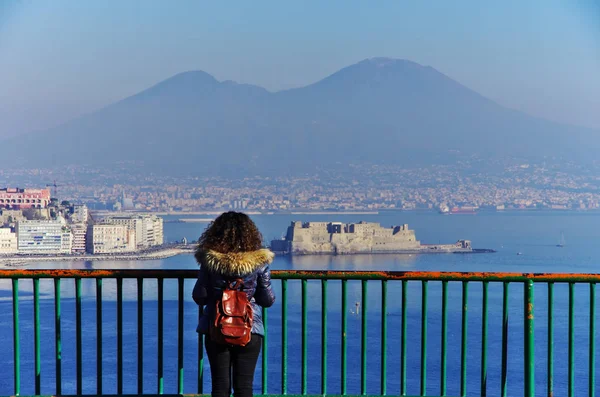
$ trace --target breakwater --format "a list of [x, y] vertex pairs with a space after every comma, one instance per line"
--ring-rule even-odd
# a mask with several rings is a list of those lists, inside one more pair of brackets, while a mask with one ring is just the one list
[[125, 261], [138, 260], [150, 260], [163, 259], [184, 254], [191, 254], [195, 251], [193, 246], [180, 246], [176, 247], [168, 247], [150, 251], [135, 252], [112, 254], [81, 254], [59, 255], [49, 254], [51, 255], [6, 255], [0, 256], [0, 266], [22, 266], [29, 263], [38, 262], [76, 261], [110, 261], [121, 260]]

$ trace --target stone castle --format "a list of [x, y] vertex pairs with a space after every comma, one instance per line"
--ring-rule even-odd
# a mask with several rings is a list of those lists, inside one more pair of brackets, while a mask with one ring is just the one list
[[294, 221], [288, 228], [285, 238], [271, 241], [271, 249], [276, 252], [288, 253], [297, 255], [308, 254], [346, 254], [369, 253], [404, 253], [471, 252], [471, 242], [466, 240], [460, 240], [456, 244], [440, 245], [423, 245], [417, 240], [414, 230], [410, 230], [407, 224], [385, 228], [378, 223], [364, 222], [345, 224], [341, 222], [306, 222]]

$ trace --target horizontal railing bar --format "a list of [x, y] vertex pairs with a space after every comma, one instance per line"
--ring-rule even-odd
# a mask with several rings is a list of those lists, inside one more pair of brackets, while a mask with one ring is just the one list
[[[600, 274], [580, 273], [519, 273], [497, 272], [444, 272], [398, 271], [304, 271], [272, 270], [272, 279], [290, 279], [369, 280], [408, 280], [431, 281], [489, 281], [508, 282], [529, 281], [540, 282], [591, 283], [600, 282]], [[198, 270], [115, 269], [0, 269], [0, 279], [35, 278], [150, 278], [158, 279], [177, 278], [197, 278]]]
[[[210, 397], [210, 394], [146, 394], [145, 392], [144, 397]], [[94, 394], [85, 394], [85, 397], [138, 397], [138, 394], [104, 394], [100, 395]], [[77, 395], [62, 395], [58, 396], [52, 395], [21, 395], [17, 396], [9, 396], [12, 397], [81, 397]], [[327, 394], [328, 396], [353, 397], [381, 397], [381, 395], [360, 395], [348, 394], [344, 395], [334, 394]], [[288, 394], [284, 397], [324, 397], [320, 394], [315, 395], [307, 394]], [[261, 397], [274, 397], [285, 396], [278, 394], [254, 394], [254, 396]], [[406, 397], [420, 397], [415, 395], [405, 396]]]

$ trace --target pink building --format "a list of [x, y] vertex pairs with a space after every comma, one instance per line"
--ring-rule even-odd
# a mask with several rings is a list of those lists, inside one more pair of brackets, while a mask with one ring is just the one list
[[0, 208], [13, 209], [42, 208], [46, 208], [50, 202], [50, 190], [46, 189], [29, 189], [8, 188], [4, 189], [0, 189]]

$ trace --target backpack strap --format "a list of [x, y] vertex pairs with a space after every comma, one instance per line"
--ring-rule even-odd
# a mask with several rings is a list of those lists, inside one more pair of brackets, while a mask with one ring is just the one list
[[226, 289], [233, 290], [242, 291], [244, 288], [244, 284], [242, 279], [240, 278], [238, 278], [234, 280], [227, 283]]

